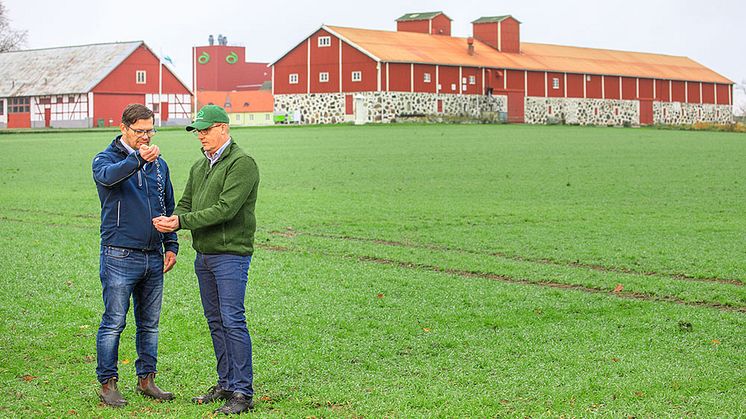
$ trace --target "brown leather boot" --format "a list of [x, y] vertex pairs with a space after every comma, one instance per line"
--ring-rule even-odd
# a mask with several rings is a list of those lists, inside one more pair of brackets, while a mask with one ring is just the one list
[[164, 392], [156, 385], [154, 381], [155, 373], [151, 372], [144, 377], [138, 377], [138, 383], [136, 391], [148, 397], [159, 400], [171, 400], [174, 398], [173, 393], [169, 392]]
[[109, 406], [114, 407], [121, 407], [127, 404], [127, 402], [123, 397], [119, 391], [117, 385], [117, 377], [111, 377], [103, 383], [100, 391], [99, 396], [102, 402]]

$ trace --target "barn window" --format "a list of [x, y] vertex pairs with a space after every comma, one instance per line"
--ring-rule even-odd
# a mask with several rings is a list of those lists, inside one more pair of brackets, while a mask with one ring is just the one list
[[476, 77], [474, 76], [469, 76], [469, 84], [471, 85], [475, 85], [476, 83]]
[[353, 71], [352, 74], [352, 81], [355, 82], [360, 82], [362, 79], [362, 75], [361, 71]]
[[[75, 103], [76, 101], [76, 97], [74, 96], [69, 96], [68, 99], [68, 103]], [[58, 97], [58, 103], [62, 102], [62, 97]]]
[[456, 84], [452, 83], [451, 86], [451, 90], [454, 91], [456, 90]]
[[329, 80], [329, 73], [327, 72], [320, 72], [319, 75], [319, 81], [322, 82], [328, 82]]
[[430, 83], [431, 81], [431, 74], [429, 73], [424, 73], [423, 77], [423, 81], [426, 83]]
[[299, 79], [299, 75], [297, 73], [293, 73], [289, 75], [289, 84], [298, 84]]
[[318, 38], [318, 47], [327, 47], [331, 46], [331, 37], [329, 36], [321, 36], [319, 37]]
[[8, 113], [25, 113], [30, 112], [30, 97], [16, 97], [9, 99], [9, 109]]
[[0, 115], [4, 115], [5, 113], [5, 101], [0, 99]]
[[270, 119], [270, 115], [269, 114], [265, 114], [265, 120], [269, 120]]
[[559, 78], [553, 78], [552, 81], [552, 88], [556, 90], [560, 88]]
[[236, 117], [236, 121], [239, 122], [241, 121], [241, 114], [236, 114], [235, 117]]
[[253, 121], [254, 119], [254, 114], [249, 114], [249, 120]]
[[136, 83], [139, 84], [145, 84], [146, 82], [146, 71], [136, 71]]
[[160, 108], [159, 103], [153, 103], [152, 106], [152, 110], [154, 113], [158, 113], [160, 112]]

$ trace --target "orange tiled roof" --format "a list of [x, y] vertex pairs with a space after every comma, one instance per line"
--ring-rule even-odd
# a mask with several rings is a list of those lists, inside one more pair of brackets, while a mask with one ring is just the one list
[[[225, 108], [228, 113], [251, 112], [272, 112], [274, 103], [271, 91], [267, 90], [255, 90], [251, 91], [232, 91], [228, 92], [222, 91], [197, 91], [198, 108], [211, 103]], [[225, 105], [230, 102], [230, 107]]]
[[503, 53], [474, 39], [475, 55], [468, 55], [466, 38], [407, 32], [399, 32], [327, 26], [322, 27], [335, 33], [383, 62], [395, 62], [484, 67], [591, 74], [615, 75], [678, 80], [713, 82], [729, 84], [733, 82], [712, 70], [686, 57], [657, 54], [599, 49], [531, 43], [521, 43], [521, 53]]

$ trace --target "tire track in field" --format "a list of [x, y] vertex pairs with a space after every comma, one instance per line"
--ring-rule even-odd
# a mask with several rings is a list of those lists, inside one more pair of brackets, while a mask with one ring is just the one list
[[746, 307], [738, 307], [705, 301], [688, 301], [670, 296], [659, 296], [638, 292], [612, 291], [605, 289], [573, 284], [567, 284], [548, 281], [532, 281], [532, 280], [476, 271], [468, 271], [423, 264], [366, 256], [354, 257], [361, 261], [394, 266], [405, 269], [443, 273], [468, 278], [486, 279], [515, 284], [532, 285], [541, 287], [572, 290], [595, 294], [604, 294], [627, 299], [660, 302], [669, 302], [689, 306], [712, 308], [724, 311], [746, 313]]
[[7, 207], [2, 209], [4, 210], [25, 213], [29, 213], [54, 216], [65, 217], [79, 218], [86, 219], [99, 219], [101, 215], [95, 214], [83, 214], [67, 213], [57, 212], [46, 210], [35, 209], [15, 208], [11, 208]]
[[[746, 307], [738, 307], [707, 301], [688, 301], [670, 296], [658, 296], [646, 293], [622, 291], [616, 292], [612, 290], [597, 288], [574, 284], [568, 284], [549, 281], [537, 281], [485, 272], [461, 270], [411, 262], [406, 262], [370, 256], [364, 256], [344, 255], [324, 253], [313, 249], [303, 249], [302, 253], [310, 253], [325, 256], [334, 256], [350, 260], [394, 266], [404, 269], [418, 271], [425, 271], [451, 275], [466, 278], [484, 279], [513, 284], [530, 285], [545, 288], [550, 288], [583, 292], [591, 294], [603, 294], [620, 298], [642, 301], [674, 303], [687, 306], [709, 308], [729, 312], [746, 313]], [[255, 247], [274, 252], [282, 252], [301, 253], [301, 250], [285, 247], [258, 243]]]
[[395, 247], [447, 251], [453, 251], [476, 255], [497, 257], [509, 260], [556, 266], [588, 269], [601, 272], [647, 276], [653, 276], [681, 281], [716, 283], [739, 286], [744, 286], [743, 282], [736, 279], [718, 278], [713, 277], [707, 278], [701, 278], [683, 274], [675, 274], [650, 271], [641, 272], [625, 268], [614, 268], [602, 265], [568, 261], [557, 261], [545, 258], [535, 258], [508, 254], [500, 252], [482, 252], [474, 250], [455, 248], [446, 246], [430, 244], [415, 244], [379, 239], [328, 234], [319, 233], [271, 231], [270, 234], [288, 237], [300, 234], [315, 237], [350, 241], [365, 242]]

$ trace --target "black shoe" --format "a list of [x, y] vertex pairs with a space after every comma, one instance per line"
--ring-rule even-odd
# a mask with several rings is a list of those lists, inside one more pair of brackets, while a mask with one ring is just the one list
[[239, 414], [247, 411], [253, 409], [254, 405], [252, 396], [246, 396], [242, 393], [234, 392], [232, 397], [220, 408], [215, 410], [213, 413], [221, 413], [226, 415], [235, 414]]
[[216, 400], [229, 400], [232, 396], [233, 393], [229, 391], [224, 389], [219, 385], [214, 385], [216, 386], [211, 387], [206, 394], [192, 398], [192, 402], [199, 404], [208, 403], [212, 402]]

